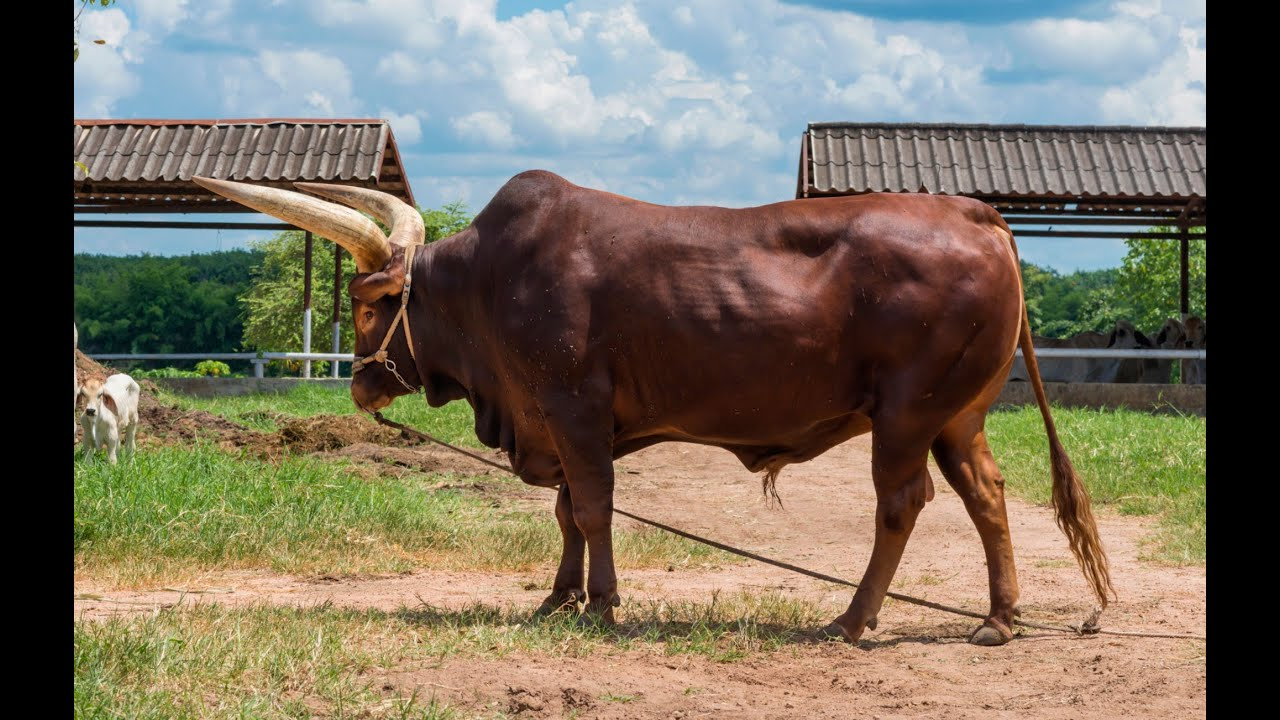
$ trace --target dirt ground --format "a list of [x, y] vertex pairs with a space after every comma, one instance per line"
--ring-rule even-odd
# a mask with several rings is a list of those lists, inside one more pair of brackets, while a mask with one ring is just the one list
[[[1004, 647], [982, 648], [964, 642], [976, 621], [889, 600], [879, 617], [879, 630], [866, 632], [860, 645], [802, 642], [729, 664], [652, 649], [600, 653], [584, 658], [519, 653], [502, 658], [447, 658], [379, 673], [372, 678], [390, 695], [433, 695], [467, 712], [525, 717], [634, 718], [1024, 718], [1192, 717], [1206, 714], [1207, 644], [1201, 641], [1093, 636], [1086, 639], [1032, 630]], [[655, 446], [618, 461], [616, 506], [700, 534], [850, 580], [860, 579], [872, 546], [874, 515], [869, 438], [854, 439], [811, 462], [785, 469], [778, 484], [785, 508], [766, 507], [758, 480], [724, 450], [674, 443]], [[443, 608], [496, 602], [529, 609], [543, 598], [552, 571], [533, 573], [442, 572], [425, 568], [408, 575], [377, 578], [300, 578], [257, 572], [223, 573], [203, 579], [201, 586], [233, 591], [182, 596], [182, 602], [317, 604], [388, 609], [423, 601]], [[142, 419], [154, 442], [177, 441], [195, 432], [268, 456], [289, 450], [350, 456], [365, 473], [453, 470], [483, 475], [485, 467], [445, 450], [417, 447], [360, 417], [329, 417], [284, 422], [277, 433], [257, 433], [212, 416], [166, 409], [154, 402]], [[1103, 628], [1204, 634], [1206, 626], [1206, 568], [1171, 568], [1138, 560], [1152, 523], [1103, 511], [1098, 519], [1119, 597], [1102, 616]], [[985, 612], [988, 582], [981, 544], [962, 504], [933, 467], [937, 497], [923, 511], [895, 579], [894, 590]], [[1092, 608], [1091, 595], [1049, 510], [1010, 499], [1009, 513], [1026, 620], [1077, 624]], [[774, 591], [821, 603], [835, 616], [848, 604], [851, 591], [754, 562], [708, 570], [626, 571], [619, 577], [623, 603], [617, 619], [626, 624], [628, 603], [643, 599], [709, 599], [712, 592]], [[104, 618], [178, 603], [178, 592], [110, 592], [78, 580], [74, 591], [102, 598], [75, 600], [75, 617]], [[506, 502], [552, 512], [553, 493], [529, 487]]]

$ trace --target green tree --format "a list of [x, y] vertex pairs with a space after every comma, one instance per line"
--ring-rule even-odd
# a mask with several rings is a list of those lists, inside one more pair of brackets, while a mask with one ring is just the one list
[[180, 352], [228, 352], [238, 348], [244, 330], [238, 297], [250, 287], [251, 269], [262, 259], [258, 253], [239, 250], [206, 254], [168, 257], [145, 255], [120, 257], [83, 254], [73, 256], [74, 319], [78, 323], [80, 348], [87, 353], [118, 352], [151, 353]]
[[[266, 351], [299, 351], [302, 346], [302, 328], [305, 245], [304, 233], [298, 231], [285, 231], [267, 240], [251, 244], [262, 254], [262, 263], [255, 270], [252, 284], [239, 298], [245, 310], [244, 345], [248, 349]], [[334, 244], [317, 239], [313, 247], [313, 286], [312, 349], [317, 352], [329, 352], [332, 324], [330, 294], [334, 279], [332, 255]], [[420, 210], [426, 227], [425, 242], [430, 243], [461, 231], [471, 222], [471, 216], [463, 202], [457, 200], [438, 209]], [[350, 319], [350, 299], [343, 286], [340, 295], [343, 321], [340, 325], [340, 346], [348, 352], [354, 347], [354, 331]], [[343, 280], [348, 282], [357, 272], [349, 253], [343, 252]]]
[[[1159, 328], [1166, 318], [1178, 317], [1180, 312], [1180, 243], [1176, 240], [1133, 238], [1126, 241], [1128, 251], [1117, 274], [1116, 291], [1131, 302], [1134, 312], [1131, 319], [1138, 328]], [[1190, 313], [1206, 319], [1206, 241], [1193, 239], [1189, 244], [1189, 291]], [[1177, 232], [1176, 228], [1158, 227], [1152, 231]], [[1203, 234], [1205, 228], [1194, 228], [1192, 235]]]
[[1077, 271], [1065, 276], [1052, 269], [1042, 268], [1026, 261], [1022, 261], [1025, 295], [1033, 332], [1046, 337], [1067, 337], [1083, 331], [1108, 331], [1118, 319], [1130, 317], [1133, 311], [1124, 297], [1114, 292], [1118, 270], [1113, 268], [1089, 271]]

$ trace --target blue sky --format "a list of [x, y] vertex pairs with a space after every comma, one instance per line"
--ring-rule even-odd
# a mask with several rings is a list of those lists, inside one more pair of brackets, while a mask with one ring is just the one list
[[[477, 211], [511, 175], [533, 167], [555, 171], [575, 182], [658, 203], [745, 206], [793, 198], [800, 135], [809, 121], [1205, 125], [1205, 0], [1122, 0], [1117, 2], [894, 0], [647, 0], [643, 2], [518, 0], [122, 0], [113, 9], [84, 11], [74, 91], [76, 118], [382, 117], [391, 120], [418, 202], [426, 208], [461, 198]], [[76, 229], [77, 252], [173, 254], [240, 246], [260, 234], [240, 232]], [[1121, 241], [1024, 239], [1019, 245], [1024, 258], [1065, 271], [1117, 265], [1125, 250]]]

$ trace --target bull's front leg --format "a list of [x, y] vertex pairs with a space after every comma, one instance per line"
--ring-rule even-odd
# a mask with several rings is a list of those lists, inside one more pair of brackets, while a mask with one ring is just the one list
[[571, 395], [542, 402], [541, 406], [568, 488], [573, 523], [585, 539], [589, 558], [587, 578], [587, 603], [584, 611], [588, 618], [607, 624], [614, 623], [613, 609], [619, 603], [612, 545], [612, 527], [614, 472], [612, 459], [613, 421], [610, 405], [611, 394], [604, 388], [605, 383], [599, 382]]
[[587, 586], [588, 601], [583, 611], [589, 618], [596, 619], [607, 625], [614, 624], [613, 608], [620, 604], [613, 555], [611, 526], [613, 507], [613, 472], [611, 462], [606, 472], [597, 470], [593, 478], [577, 486], [570, 479], [571, 491], [574, 496], [573, 516], [575, 523], [586, 538], [590, 561]]
[[535, 613], [540, 615], [552, 613], [561, 610], [576, 610], [578, 603], [586, 600], [584, 585], [584, 554], [586, 547], [586, 538], [577, 525], [573, 515], [573, 504], [569, 485], [566, 481], [559, 486], [555, 510], [555, 514], [562, 536], [563, 546], [562, 555], [551, 593], [542, 603]]

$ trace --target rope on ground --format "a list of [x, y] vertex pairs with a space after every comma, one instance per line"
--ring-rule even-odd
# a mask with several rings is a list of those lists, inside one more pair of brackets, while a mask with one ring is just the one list
[[[613, 512], [675, 535], [742, 557], [784, 569], [816, 579], [857, 589], [856, 583], [743, 550], [645, 518], [615, 507]], [[1208, 641], [1205, 635], [1106, 630], [1097, 625], [1102, 610], [1096, 608], [1085, 621], [1077, 625], [1055, 625], [1031, 622], [1015, 617], [1014, 623], [1029, 628], [1080, 635], [1102, 634], [1115, 636], [1196, 640]], [[381, 425], [399, 430], [405, 434], [435, 443], [509, 474], [517, 475], [512, 468], [446, 442], [397, 422], [387, 419], [379, 413], [373, 413], [374, 419]], [[887, 590], [887, 596], [900, 601], [953, 614], [984, 620], [988, 617], [976, 612], [914, 597]]]

